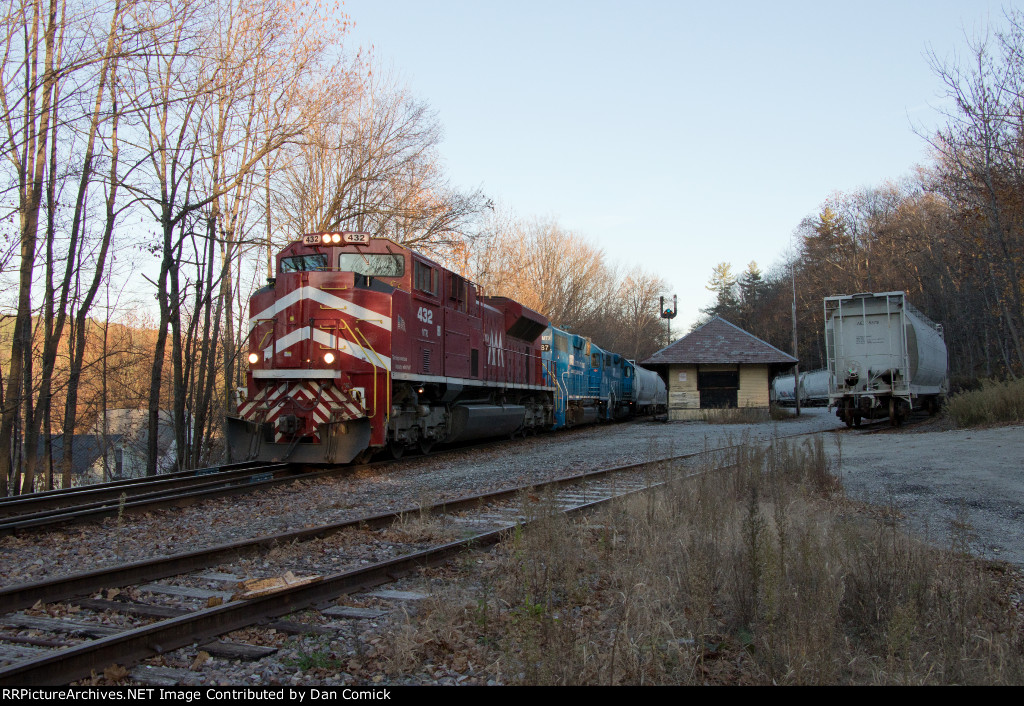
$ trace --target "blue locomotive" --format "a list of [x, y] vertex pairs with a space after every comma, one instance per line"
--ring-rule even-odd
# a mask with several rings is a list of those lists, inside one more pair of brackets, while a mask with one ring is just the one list
[[553, 418], [553, 425], [555, 429], [663, 411], [668, 403], [665, 382], [655, 373], [636, 366], [635, 362], [599, 347], [587, 338], [549, 325], [541, 337], [544, 381], [555, 388]]

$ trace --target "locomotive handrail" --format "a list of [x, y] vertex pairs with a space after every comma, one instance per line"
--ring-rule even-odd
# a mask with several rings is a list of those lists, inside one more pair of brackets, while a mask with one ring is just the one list
[[[370, 417], [376, 416], [377, 402], [377, 371], [378, 367], [386, 369], [382, 359], [369, 342], [367, 338], [358, 329], [354, 329], [343, 319], [339, 319], [340, 324], [351, 333], [352, 339], [350, 342], [358, 346], [363, 353], [365, 359], [370, 362], [369, 355], [366, 349], [358, 340], [361, 337], [368, 347], [376, 360], [378, 364], [370, 363], [373, 367], [373, 408]], [[390, 407], [390, 400], [387, 401]]]
[[[387, 370], [383, 360], [363, 333], [358, 328], [354, 330], [361, 337], [380, 364], [374, 367], [374, 413], [370, 416], [375, 416], [376, 410], [376, 375], [377, 367]], [[390, 393], [390, 373], [385, 378], [389, 382], [386, 394], [385, 407], [389, 413], [391, 404]], [[385, 413], [384, 418], [385, 424], [390, 415]]]
[[547, 378], [555, 381], [555, 389], [560, 392], [556, 401], [556, 413], [558, 410], [558, 403], [561, 402], [563, 415], [568, 409], [568, 404], [569, 394], [563, 383], [553, 371], [555, 365], [554, 361], [548, 361], [547, 370]]
[[[262, 323], [276, 323], [276, 318], [272, 317], [271, 318], [255, 319], [252, 329], [254, 329]], [[264, 344], [269, 336], [270, 338], [275, 332], [275, 328], [271, 327], [264, 335], [259, 345], [260, 350], [264, 350]]]

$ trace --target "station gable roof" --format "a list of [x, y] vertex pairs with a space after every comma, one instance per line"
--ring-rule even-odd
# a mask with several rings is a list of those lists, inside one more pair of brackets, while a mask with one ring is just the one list
[[766, 364], [784, 368], [797, 363], [797, 358], [785, 353], [720, 317], [716, 316], [697, 329], [643, 361], [641, 365], [652, 367], [661, 365], [682, 364]]

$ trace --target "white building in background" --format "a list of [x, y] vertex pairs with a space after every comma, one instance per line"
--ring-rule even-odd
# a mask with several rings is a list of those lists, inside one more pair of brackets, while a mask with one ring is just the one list
[[[72, 449], [72, 475], [74, 485], [80, 485], [145, 476], [149, 437], [148, 428], [148, 409], [109, 409], [99, 415], [87, 434], [75, 434]], [[158, 457], [157, 466], [158, 474], [175, 470], [176, 447], [171, 410], [160, 410], [158, 417], [157, 444]], [[59, 474], [64, 454], [64, 435], [53, 437], [50, 447], [54, 472]]]

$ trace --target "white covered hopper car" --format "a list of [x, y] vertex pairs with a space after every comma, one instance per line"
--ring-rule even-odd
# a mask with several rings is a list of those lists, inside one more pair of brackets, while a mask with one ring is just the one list
[[829, 406], [837, 408], [837, 416], [849, 425], [859, 424], [863, 418], [889, 418], [893, 425], [900, 424], [913, 409], [924, 408], [934, 413], [948, 389], [946, 348], [941, 328], [918, 311], [907, 301], [903, 291], [832, 296], [824, 298], [826, 356], [829, 376]]

